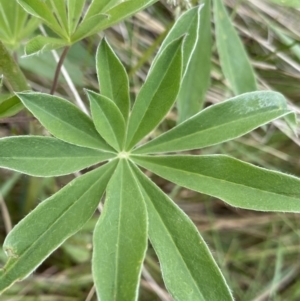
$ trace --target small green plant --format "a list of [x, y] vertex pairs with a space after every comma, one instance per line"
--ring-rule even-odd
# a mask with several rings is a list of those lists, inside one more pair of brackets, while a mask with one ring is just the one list
[[3, 247], [9, 259], [0, 273], [0, 292], [4, 291], [14, 283], [28, 276], [56, 249], [68, 238], [79, 230], [92, 217], [105, 191], [106, 195], [103, 211], [94, 230], [92, 270], [99, 300], [137, 300], [140, 275], [149, 237], [159, 259], [166, 287], [175, 300], [185, 301], [206, 300], [233, 300], [232, 295], [208, 248], [193, 223], [174, 202], [141, 171], [140, 166], [178, 185], [202, 193], [217, 197], [236, 207], [264, 211], [300, 212], [300, 180], [292, 176], [258, 167], [224, 155], [194, 155], [176, 154], [177, 152], [202, 148], [239, 137], [277, 118], [293, 116], [281, 94], [269, 91], [245, 93], [205, 109], [163, 134], [149, 141], [147, 137], [162, 121], [175, 102], [190, 64], [199, 35], [198, 26], [190, 26], [188, 34], [183, 31], [187, 20], [200, 22], [201, 8], [196, 7], [187, 12], [176, 22], [159, 51], [130, 112], [129, 82], [125, 69], [105, 39], [100, 44], [96, 56], [97, 72], [101, 94], [87, 90], [92, 118], [64, 99], [46, 94], [31, 92], [16, 93], [18, 97], [26, 108], [36, 117], [52, 136], [19, 136], [0, 139], [0, 167], [39, 177], [63, 176], [100, 163], [102, 165], [80, 176], [39, 205], [8, 233]]

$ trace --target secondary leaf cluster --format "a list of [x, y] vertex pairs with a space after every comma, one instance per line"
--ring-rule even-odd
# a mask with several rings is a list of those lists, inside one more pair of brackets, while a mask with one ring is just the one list
[[110, 0], [92, 0], [90, 4], [85, 0], [68, 0], [66, 1], [56, 0], [36, 1], [26, 0], [17, 0], [19, 4], [23, 7], [26, 12], [43, 22], [49, 28], [55, 33], [55, 36], [48, 37], [42, 36], [37, 36], [27, 43], [25, 52], [28, 56], [46, 50], [53, 50], [64, 46], [71, 45], [82, 39], [105, 29], [113, 25], [156, 2], [158, 0], [132, 0], [128, 1]]

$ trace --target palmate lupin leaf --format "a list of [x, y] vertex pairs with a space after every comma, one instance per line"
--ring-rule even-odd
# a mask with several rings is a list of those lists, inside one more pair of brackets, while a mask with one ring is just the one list
[[[24, 104], [55, 138], [30, 136], [0, 139], [0, 166], [39, 176], [62, 175], [107, 160], [106, 164], [74, 180], [58, 192], [43, 202], [17, 225], [8, 236], [4, 244], [9, 260], [0, 273], [0, 291], [5, 290], [16, 281], [22, 279], [32, 272], [42, 261], [66, 239], [80, 229], [94, 212], [102, 195], [106, 189], [104, 209], [96, 226], [93, 237], [93, 257], [92, 266], [94, 281], [99, 299], [103, 301], [135, 301], [138, 297], [138, 288], [148, 237], [159, 259], [166, 287], [176, 301], [225, 301], [234, 299], [206, 244], [189, 218], [149, 179], [139, 170], [139, 166], [184, 187], [219, 198], [236, 207], [264, 211], [300, 212], [300, 179], [278, 172], [266, 170], [224, 155], [199, 156], [181, 155], [150, 155], [156, 153], [189, 150], [223, 142], [240, 136], [277, 118], [291, 116], [292, 112], [287, 109], [284, 97], [280, 94], [268, 91], [247, 93], [210, 107], [197, 114], [168, 132], [141, 146], [136, 145], [159, 124], [172, 106], [180, 89], [185, 63], [193, 52], [193, 47], [188, 47], [184, 36], [176, 36], [159, 51], [127, 121], [129, 111], [128, 78], [122, 65], [106, 41], [102, 42], [98, 50], [97, 59], [98, 77], [103, 95], [88, 91], [93, 120], [65, 100], [44, 94], [19, 92], [18, 96]], [[119, 5], [111, 8], [109, 2], [102, 3], [111, 10], [119, 10]], [[117, 83], [113, 81], [114, 74], [119, 71]], [[201, 14], [201, 9], [194, 9], [193, 13]], [[135, 1], [123, 5], [133, 5]]]

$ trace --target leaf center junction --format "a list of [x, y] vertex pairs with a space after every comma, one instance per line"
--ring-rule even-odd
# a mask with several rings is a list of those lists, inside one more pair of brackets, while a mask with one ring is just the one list
[[123, 159], [128, 159], [130, 155], [130, 153], [125, 151], [121, 151], [118, 155], [118, 158]]

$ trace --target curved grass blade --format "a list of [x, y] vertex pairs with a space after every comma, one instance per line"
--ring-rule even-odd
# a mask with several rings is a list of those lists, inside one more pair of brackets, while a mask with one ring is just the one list
[[136, 176], [142, 188], [144, 199], [146, 203], [149, 220], [149, 237], [159, 259], [160, 264], [164, 281], [168, 290], [176, 301], [215, 300], [233, 300], [228, 287], [208, 248], [195, 226], [192, 222], [177, 205], [137, 168], [132, 165]]
[[131, 149], [139, 141], [153, 130], [161, 121], [171, 108], [175, 100], [179, 90], [181, 80], [182, 66], [182, 48], [183, 38], [180, 38], [171, 43], [160, 55], [148, 76], [138, 95], [131, 113], [128, 126], [128, 130], [126, 146], [127, 150]]
[[68, 238], [80, 230], [83, 225], [90, 219], [96, 209], [116, 165], [116, 160], [72, 181], [53, 196], [44, 201], [39, 205], [16, 226], [12, 230], [7, 237], [3, 247], [9, 259], [4, 268], [0, 270], [0, 293], [8, 288], [15, 282], [24, 279], [31, 273], [56, 249]]
[[121, 62], [115, 54], [110, 46], [105, 39], [102, 39], [97, 51], [96, 58], [96, 62], [97, 72], [100, 90], [101, 94], [105, 96], [114, 101], [117, 106], [121, 112], [126, 122], [128, 118], [129, 114], [130, 105], [129, 88], [129, 80], [125, 69]]
[[138, 289], [142, 265], [147, 247], [147, 214], [143, 196], [128, 164], [125, 160], [121, 160], [112, 178], [108, 185], [107, 193], [107, 197], [103, 212], [96, 226], [93, 239], [94, 243], [93, 261], [92, 263], [94, 280], [98, 296], [100, 300], [132, 301], [137, 300]]
[[257, 90], [255, 75], [249, 59], [244, 47], [235, 29], [234, 28], [226, 10], [222, 0], [214, 0], [214, 11], [216, 42], [222, 69], [226, 78], [229, 82], [231, 88], [236, 95], [243, 93]]
[[216, 197], [235, 207], [254, 210], [263, 211], [300, 212], [300, 179], [283, 173], [267, 170], [224, 155], [211, 155], [209, 156], [161, 156], [157, 157], [143, 156], [133, 156], [134, 162], [166, 179], [186, 188]]
[[100, 135], [105, 139], [107, 143], [115, 149], [119, 151], [122, 149], [124, 141], [125, 135], [125, 129], [126, 127], [124, 119], [121, 112], [113, 101], [106, 97], [91, 91], [87, 91], [88, 97], [90, 101], [90, 105], [93, 119], [95, 126]]
[[226, 101], [211, 106], [155, 139], [137, 149], [134, 153], [149, 153], [168, 152], [188, 150], [201, 148], [227, 141], [241, 136], [273, 120], [287, 115], [291, 113], [287, 108], [286, 101], [283, 95], [276, 92], [266, 91], [242, 94]]
[[110, 151], [114, 150], [108, 146], [101, 136], [97, 132], [91, 119], [70, 102], [58, 97], [40, 93], [28, 92], [23, 93], [18, 93], [17, 95], [23, 103], [26, 108], [31, 111], [31, 112], [51, 134], [60, 139], [69, 143], [81, 146], [100, 149]]
[[210, 84], [211, 56], [212, 48], [211, 25], [211, 0], [203, 0], [204, 5], [200, 13], [200, 20], [198, 30], [198, 38], [194, 50], [191, 55], [189, 63], [182, 82], [177, 101], [178, 115], [178, 123], [182, 122], [200, 111], [203, 106], [205, 96]]
[[76, 146], [51, 137], [27, 136], [18, 136], [16, 137], [9, 137], [0, 139], [0, 167], [10, 169], [30, 175], [43, 177], [58, 176], [69, 174], [80, 170], [90, 166], [115, 157], [115, 154], [98, 150]]

